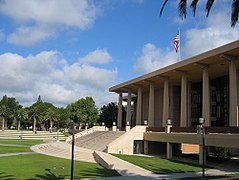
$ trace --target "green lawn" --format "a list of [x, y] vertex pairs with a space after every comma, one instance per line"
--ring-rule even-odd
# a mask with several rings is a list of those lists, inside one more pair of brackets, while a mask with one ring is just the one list
[[44, 143], [42, 140], [0, 140], [0, 144], [16, 144], [28, 146], [32, 146], [32, 145]]
[[31, 149], [28, 147], [20, 147], [12, 146], [14, 147], [8, 146], [1, 146], [0, 144], [0, 154], [12, 153], [25, 152], [31, 152]]
[[[55, 180], [67, 178], [70, 178], [71, 161], [66, 159], [58, 158], [45, 155], [37, 154], [30, 154], [26, 155], [21, 155], [4, 157], [0, 157], [0, 179], [3, 180]], [[75, 161], [75, 165], [74, 176], [76, 178], [89, 178], [119, 176], [117, 172], [113, 170], [108, 170], [97, 164], [84, 162]], [[0, 144], [3, 144], [0, 147], [0, 154], [12, 153], [23, 152], [31, 152], [30, 146], [36, 144], [44, 143], [43, 141], [33, 140], [0, 140]], [[19, 147], [13, 145], [22, 145], [27, 147]], [[14, 146], [7, 146], [12, 145]]]
[[[0, 140], [0, 154], [12, 153], [23, 152], [31, 152], [30, 146], [37, 144], [43, 143], [43, 141], [39, 140]], [[18, 146], [19, 145], [21, 146]], [[21, 147], [22, 146], [24, 147]]]
[[148, 170], [157, 174], [177, 173], [192, 172], [197, 172], [201, 171], [201, 167], [195, 165], [183, 163], [159, 157], [148, 157], [144, 156], [126, 155], [114, 154], [114, 156], [119, 157], [119, 158], [132, 163], [143, 168]]
[[[0, 175], [0, 179], [3, 180], [9, 180], [9, 179], [13, 180], [17, 179], [18, 180], [55, 180], [59, 179], [70, 178], [70, 166], [71, 162], [70, 160], [43, 155], [37, 154], [30, 155], [24, 155], [4, 157], [0, 157], [0, 168], [1, 166]], [[99, 165], [94, 163], [90, 163], [75, 161], [74, 177], [77, 178], [107, 177], [114, 176], [119, 176], [119, 174], [115, 171], [105, 169]]]

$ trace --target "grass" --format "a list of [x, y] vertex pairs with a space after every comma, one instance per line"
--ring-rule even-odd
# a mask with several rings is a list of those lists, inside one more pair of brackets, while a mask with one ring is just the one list
[[43, 143], [43, 141], [39, 140], [0, 140], [0, 154], [12, 153], [25, 152], [31, 152], [30, 146], [37, 144]]
[[0, 144], [16, 144], [21, 145], [30, 146], [38, 144], [45, 143], [41, 140], [0, 140]]
[[[3, 180], [10, 180], [8, 179], [15, 180], [15, 179], [22, 180], [43, 180], [41, 179], [48, 180], [56, 180], [61, 179], [70, 178], [70, 165], [71, 161], [66, 159], [58, 158], [53, 157], [39, 154], [34, 154], [30, 155], [24, 155], [4, 157], [0, 157], [0, 165], [1, 169], [0, 174], [0, 179]], [[103, 177], [120, 176], [116, 171], [104, 169], [103, 167], [99, 165], [94, 163], [90, 163], [75, 161], [74, 178], [96, 178]]]
[[161, 157], [148, 157], [142, 156], [128, 155], [114, 154], [114, 156], [134, 164], [150, 171], [157, 174], [179, 173], [192, 172], [199, 172], [201, 171], [201, 167], [200, 166], [184, 163], [178, 162], [173, 160], [169, 160]]
[[30, 148], [28, 147], [20, 147], [12, 146], [14, 147], [10, 146], [0, 146], [0, 154], [12, 153], [25, 152], [31, 152]]
[[[40, 154], [29, 154], [27, 155], [20, 155], [14, 156], [0, 157], [0, 168], [1, 166], [0, 175], [0, 179], [3, 180], [48, 180], [56, 180], [61, 179], [70, 178], [71, 161], [66, 159], [58, 158]], [[106, 169], [99, 165], [95, 163], [91, 163], [85, 162], [75, 161], [74, 172], [74, 178], [95, 178], [106, 177], [119, 176], [118, 171], [110, 170]], [[32, 145], [43, 143], [43, 141], [33, 140], [0, 140], [0, 144], [7, 144], [0, 146], [0, 154], [10, 153], [25, 152], [31, 152], [30, 147]], [[24, 147], [13, 146], [15, 145], [23, 145]], [[6, 146], [8, 145], [14, 145], [12, 146]]]

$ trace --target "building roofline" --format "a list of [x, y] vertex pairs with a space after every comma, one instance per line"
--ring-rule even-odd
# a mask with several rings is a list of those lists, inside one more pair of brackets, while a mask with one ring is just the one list
[[222, 46], [221, 46], [203, 53], [186, 59], [178, 62], [176, 63], [162, 68], [149, 73], [138, 77], [119, 84], [109, 88], [109, 91], [112, 92], [120, 92], [120, 88], [121, 89], [132, 84], [137, 83], [144, 81], [146, 81], [151, 78], [157, 76], [159, 76], [164, 73], [174, 70], [176, 70], [187, 65], [195, 63], [199, 63], [204, 60], [211, 58], [215, 56], [218, 56], [223, 54], [227, 54], [236, 49], [238, 49], [237, 56], [239, 55], [239, 40], [238, 40]]

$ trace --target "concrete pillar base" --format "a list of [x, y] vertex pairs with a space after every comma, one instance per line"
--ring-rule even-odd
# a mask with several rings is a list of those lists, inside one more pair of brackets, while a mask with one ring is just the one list
[[130, 131], [131, 127], [130, 126], [126, 126], [126, 132]]
[[148, 141], [144, 141], [144, 154], [148, 154]]
[[112, 129], [112, 131], [117, 131], [117, 127], [115, 126], [113, 126]]

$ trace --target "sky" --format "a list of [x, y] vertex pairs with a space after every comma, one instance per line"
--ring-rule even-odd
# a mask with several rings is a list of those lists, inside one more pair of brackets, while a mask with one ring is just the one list
[[52, 103], [56, 106], [63, 107], [80, 99], [91, 95], [99, 108], [111, 102], [116, 102], [118, 97], [117, 93], [110, 93], [109, 88], [113, 86], [177, 62], [179, 57], [174, 48], [174, 38], [180, 29], [180, 47], [181, 61], [209, 50], [239, 39], [239, 25], [232, 29], [230, 26], [231, 0], [225, 0], [215, 1], [208, 18], [206, 18], [205, 8], [206, 0], [199, 1], [195, 18], [188, 4], [186, 19], [180, 19], [177, 9], [178, 1], [169, 1], [165, 8], [163, 15], [159, 17], [159, 12], [163, 2], [158, 0], [23, 0], [0, 0], [0, 96], [15, 97], [20, 104], [28, 106], [37, 101], [39, 94], [43, 101]]

